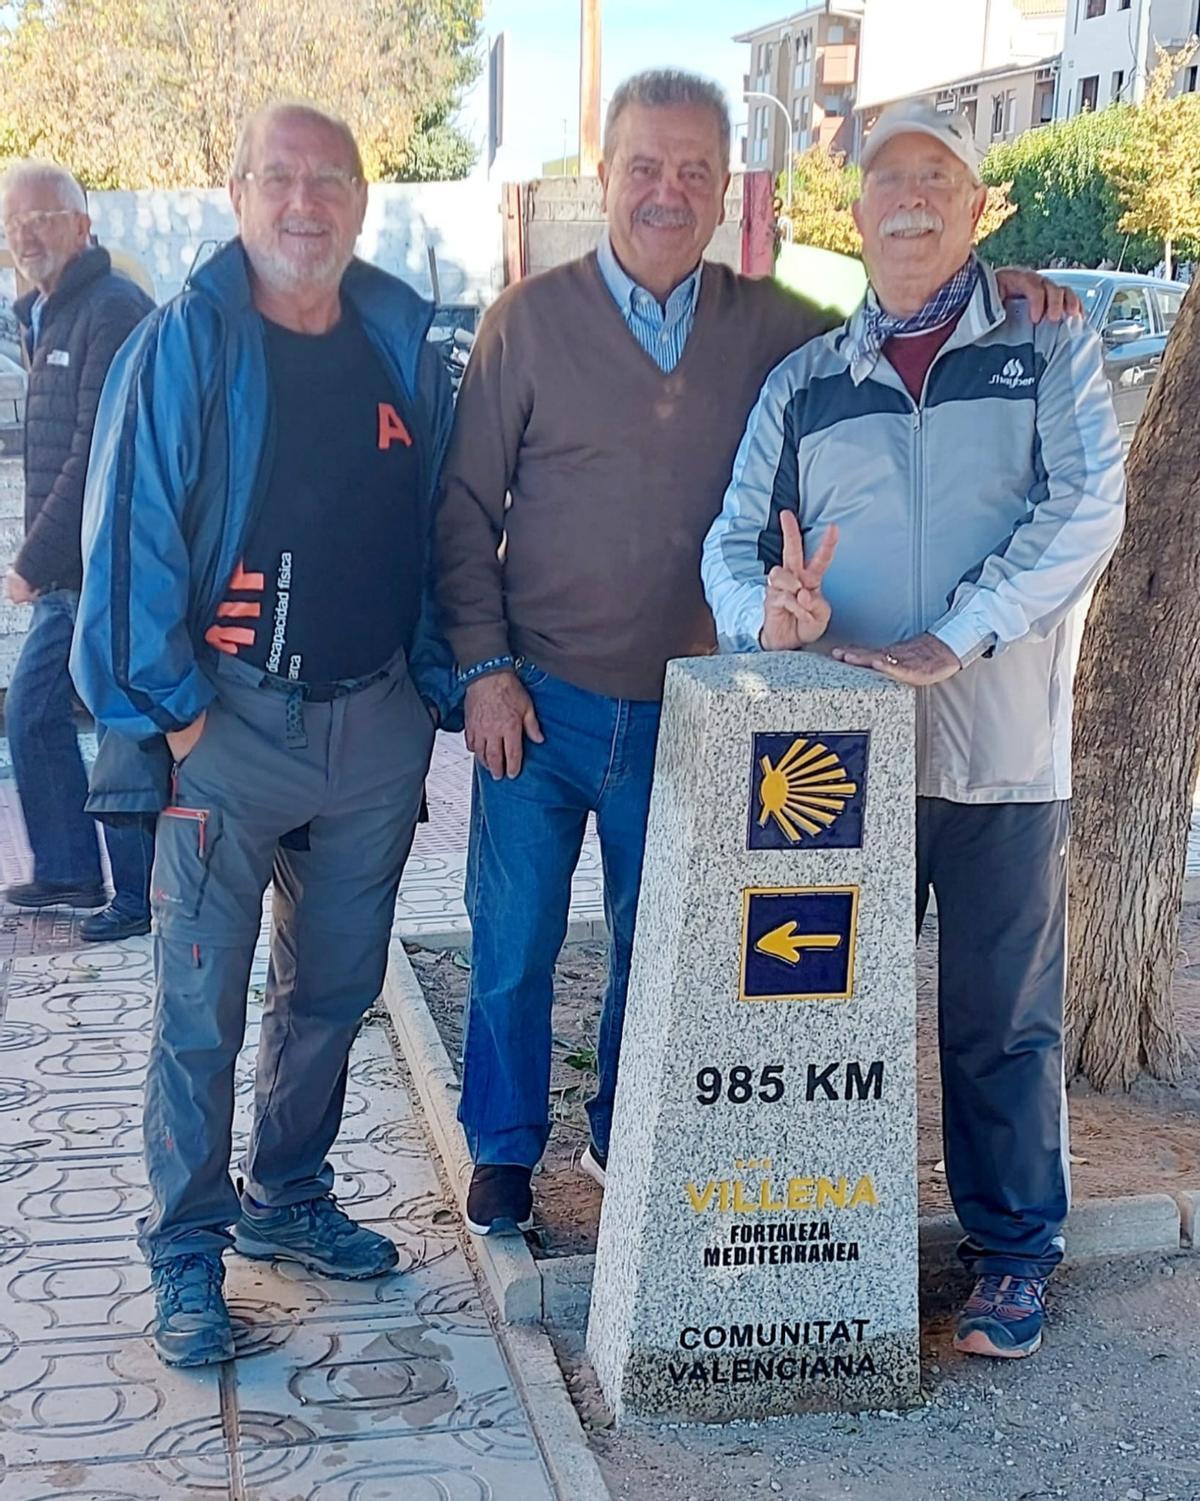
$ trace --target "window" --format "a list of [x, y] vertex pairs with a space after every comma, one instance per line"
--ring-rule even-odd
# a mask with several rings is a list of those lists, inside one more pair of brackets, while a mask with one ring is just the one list
[[800, 61], [795, 65], [794, 74], [794, 87], [797, 91], [809, 88], [811, 81], [812, 65], [810, 61]]
[[828, 28], [826, 38], [828, 45], [839, 45], [843, 43], [845, 39], [845, 27], [841, 24], [831, 24]]
[[1106, 9], [1106, 0], [1087, 0], [1087, 4], [1086, 17], [1089, 19], [1104, 16]]
[[1133, 321], [1142, 324], [1148, 332], [1152, 326], [1147, 291], [1140, 287], [1122, 287], [1115, 292], [1105, 316], [1105, 329], [1117, 322]]
[[1090, 110], [1095, 110], [1097, 106], [1099, 79], [1099, 75], [1092, 75], [1080, 80], [1079, 87], [1079, 111]]
[[1178, 319], [1182, 307], [1183, 293], [1167, 290], [1155, 290], [1153, 295], [1158, 308], [1160, 324], [1164, 333], [1170, 334]]
[[1016, 112], [1017, 96], [1015, 91], [1008, 91], [1006, 97], [1004, 127], [1006, 138], [1012, 138], [1016, 133]]
[[1119, 9], [1122, 10], [1127, 10], [1131, 8], [1131, 0], [1120, 0]]
[[1198, 91], [1198, 84], [1200, 84], [1200, 66], [1192, 65], [1186, 70], [1184, 82], [1184, 92], [1195, 93]]
[[992, 95], [991, 138], [995, 140], [999, 139], [1004, 135], [1005, 95]]
[[1125, 79], [1125, 70], [1121, 69], [1113, 70], [1111, 82], [1111, 99], [1114, 103], [1120, 100], [1124, 89]]

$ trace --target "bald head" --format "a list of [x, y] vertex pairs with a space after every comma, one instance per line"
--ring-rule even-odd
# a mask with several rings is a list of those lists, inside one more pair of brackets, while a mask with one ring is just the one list
[[48, 295], [55, 289], [67, 265], [87, 247], [91, 228], [84, 191], [76, 179], [64, 169], [49, 162], [29, 161], [13, 165], [0, 179], [0, 212], [9, 249], [19, 274]]
[[297, 124], [326, 132], [338, 141], [345, 156], [345, 166], [355, 177], [362, 178], [364, 173], [361, 155], [352, 131], [344, 120], [304, 102], [278, 101], [264, 106], [249, 116], [243, 125], [236, 144], [230, 178], [236, 181], [244, 177], [246, 172], [254, 170], [254, 154], [260, 142], [273, 126]]

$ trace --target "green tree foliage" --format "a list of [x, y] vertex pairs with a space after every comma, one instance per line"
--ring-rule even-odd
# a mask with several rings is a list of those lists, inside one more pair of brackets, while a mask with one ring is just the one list
[[[795, 243], [851, 255], [861, 254], [861, 240], [851, 214], [851, 207], [861, 191], [861, 172], [856, 166], [846, 166], [843, 155], [815, 146], [792, 158], [792, 200], [791, 221]], [[786, 173], [781, 175], [778, 190], [781, 202], [786, 202]]]
[[1157, 47], [1158, 60], [1143, 100], [1134, 112], [1129, 137], [1123, 146], [1105, 152], [1101, 161], [1124, 211], [1117, 225], [1123, 232], [1154, 237], [1161, 242], [1168, 276], [1172, 274], [1175, 248], [1183, 244], [1193, 251], [1200, 242], [1200, 97], [1191, 92], [1171, 97], [1176, 76], [1197, 54], [1195, 41], [1176, 53]]
[[[985, 182], [1010, 184], [1009, 196], [1017, 211], [981, 244], [981, 254], [994, 264], [1050, 265], [1057, 262], [1095, 267], [1105, 260], [1129, 270], [1149, 270], [1163, 258], [1161, 233], [1136, 233], [1123, 217], [1126, 210], [1112, 170], [1115, 161], [1135, 161], [1141, 148], [1140, 106], [1116, 105], [1097, 113], [1089, 112], [1030, 132], [990, 150], [982, 167]], [[1200, 245], [1184, 236], [1176, 248], [1189, 257], [1200, 255]]]
[[369, 175], [423, 177], [443, 168], [461, 175], [474, 159], [470, 147], [447, 123], [465, 87], [478, 75], [482, 0], [323, 0], [319, 7], [290, 0], [18, 0], [8, 8], [0, 49], [0, 120], [13, 123], [4, 143], [12, 154], [46, 156], [71, 168], [86, 185], [98, 187], [204, 187], [224, 183], [240, 123], [254, 108], [276, 97], [306, 98], [346, 118], [358, 136]]

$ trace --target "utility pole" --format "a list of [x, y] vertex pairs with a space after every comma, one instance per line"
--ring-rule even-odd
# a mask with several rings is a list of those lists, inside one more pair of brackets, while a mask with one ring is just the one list
[[580, 12], [581, 20], [579, 114], [579, 171], [581, 176], [595, 175], [601, 152], [601, 0], [581, 0]]
[[767, 100], [781, 112], [784, 118], [785, 160], [787, 178], [785, 191], [786, 199], [785, 211], [790, 222], [793, 194], [793, 177], [794, 173], [793, 146], [791, 135], [792, 127], [792, 118], [785, 104], [775, 95], [766, 91], [750, 90], [743, 93], [743, 100], [758, 99]]

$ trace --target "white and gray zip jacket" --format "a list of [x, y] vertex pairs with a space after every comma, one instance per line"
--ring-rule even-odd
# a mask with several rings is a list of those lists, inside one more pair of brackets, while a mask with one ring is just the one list
[[1072, 679], [1078, 607], [1110, 558], [1123, 528], [1125, 491], [1122, 450], [1097, 337], [1077, 319], [1033, 325], [1025, 301], [1002, 304], [993, 273], [984, 269], [970, 303], [930, 370], [918, 404], [888, 361], [864, 352], [865, 313], [789, 355], [769, 376], [743, 435], [724, 505], [705, 542], [701, 571], [723, 651], [757, 651], [769, 569], [781, 560], [780, 510], [796, 509], [808, 548], [835, 522], [841, 538], [823, 585], [833, 618], [818, 651], [840, 644], [879, 646], [931, 631], [961, 658], [965, 670], [917, 695], [917, 794], [967, 803], [1051, 801], [1070, 797]]

